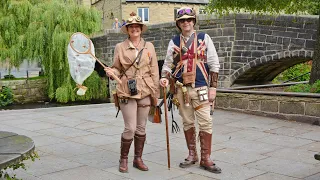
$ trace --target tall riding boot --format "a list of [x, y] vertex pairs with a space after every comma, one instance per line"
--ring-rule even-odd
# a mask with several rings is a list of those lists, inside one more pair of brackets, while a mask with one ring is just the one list
[[134, 157], [133, 166], [134, 167], [142, 171], [148, 171], [148, 167], [144, 164], [142, 159], [141, 159], [143, 151], [144, 145], [146, 138], [146, 133], [145, 135], [141, 135], [135, 134], [134, 139], [135, 153]]
[[212, 134], [207, 133], [203, 131], [200, 131], [199, 133], [201, 145], [201, 156], [200, 167], [203, 168], [208, 171], [215, 173], [221, 173], [221, 169], [215, 165], [215, 163], [210, 159], [211, 151], [212, 138]]
[[124, 139], [122, 136], [121, 138], [121, 154], [119, 162], [119, 171], [125, 173], [123, 172], [128, 172], [128, 165], [127, 167], [128, 161], [128, 156], [131, 144], [133, 140], [134, 139]]
[[179, 164], [179, 167], [184, 168], [188, 167], [192, 165], [193, 165], [198, 162], [198, 157], [196, 147], [196, 138], [195, 127], [193, 127], [184, 132], [186, 141], [188, 149], [189, 149], [189, 154], [185, 161]]

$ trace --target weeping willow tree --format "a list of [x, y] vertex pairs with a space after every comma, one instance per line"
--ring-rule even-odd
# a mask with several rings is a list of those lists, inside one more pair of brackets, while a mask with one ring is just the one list
[[[72, 101], [76, 100], [73, 89], [75, 84], [70, 76], [68, 63], [66, 53], [66, 49], [70, 36], [75, 32], [82, 32], [86, 34], [91, 34], [101, 29], [101, 15], [96, 9], [76, 5], [73, 0], [0, 0], [0, 61], [8, 61], [11, 67], [18, 67], [25, 58], [31, 61], [37, 61], [41, 63], [44, 69], [44, 73], [48, 79], [48, 95], [50, 99], [58, 99], [62, 102]], [[96, 98], [96, 95], [91, 96]]]
[[319, 19], [317, 35], [317, 40], [315, 46], [312, 66], [309, 83], [312, 84], [316, 82], [316, 81], [320, 79], [320, 0], [210, 0], [207, 6], [208, 12], [213, 12], [217, 13], [221, 15], [223, 14], [227, 14], [230, 12], [244, 12], [242, 11], [261, 14], [268, 13], [278, 14], [283, 13], [294, 14], [305, 13], [319, 15]]

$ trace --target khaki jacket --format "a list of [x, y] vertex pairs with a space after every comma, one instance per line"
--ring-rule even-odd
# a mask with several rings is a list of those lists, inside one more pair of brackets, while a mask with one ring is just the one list
[[[116, 88], [118, 97], [128, 97], [137, 99], [141, 99], [149, 95], [150, 95], [154, 98], [159, 98], [160, 94], [159, 87], [159, 75], [158, 62], [153, 44], [149, 42], [145, 42], [142, 38], [138, 48], [139, 52], [142, 48], [144, 48], [139, 64], [135, 63], [130, 67], [130, 66], [137, 56], [138, 52], [128, 38], [125, 41], [117, 44], [115, 48], [114, 57], [114, 63], [112, 67], [116, 72], [117, 75], [121, 75], [121, 71], [128, 69], [125, 74], [121, 78], [122, 84], [117, 84]], [[137, 85], [138, 94], [134, 96], [130, 96], [127, 81], [132, 78], [136, 79]]]

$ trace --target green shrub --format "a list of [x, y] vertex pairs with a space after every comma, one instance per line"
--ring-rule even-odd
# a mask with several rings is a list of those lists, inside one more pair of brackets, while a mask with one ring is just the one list
[[320, 80], [317, 80], [314, 84], [310, 85], [311, 84], [301, 84], [290, 86], [286, 88], [285, 89], [286, 92], [299, 92], [316, 93], [320, 93]]
[[14, 97], [12, 90], [8, 87], [3, 87], [1, 91], [0, 92], [0, 107], [8, 106], [9, 105], [13, 103]]
[[101, 78], [96, 71], [92, 71], [94, 72], [84, 81], [83, 85], [87, 87], [88, 88], [85, 94], [86, 95], [80, 96], [76, 95], [76, 92], [78, 88], [74, 88], [76, 87], [75, 81], [64, 85], [58, 88], [57, 88], [56, 92], [55, 97], [57, 100], [57, 102], [65, 103], [75, 101], [81, 101], [100, 100], [104, 100], [106, 99], [108, 95], [107, 84], [107, 80], [105, 79], [101, 79]]
[[320, 80], [318, 80], [311, 86], [310, 91], [312, 93], [320, 93]]
[[308, 84], [299, 84], [291, 86], [290, 86], [286, 88], [285, 89], [286, 92], [306, 92], [304, 93], [310, 92], [310, 85]]
[[[289, 68], [278, 75], [273, 81], [275, 83], [287, 81], [293, 78], [297, 77], [299, 78], [294, 79], [290, 81], [296, 82], [303, 81], [307, 81], [310, 79], [310, 75], [308, 72], [312, 71], [311, 70], [311, 64], [309, 63], [301, 63]], [[309, 74], [306, 74], [307, 72]], [[302, 76], [299, 75], [304, 75]], [[297, 76], [301, 76], [299, 77]]]

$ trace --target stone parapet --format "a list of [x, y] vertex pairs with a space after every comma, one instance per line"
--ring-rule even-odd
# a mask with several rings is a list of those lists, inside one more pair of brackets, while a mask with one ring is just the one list
[[320, 125], [320, 98], [316, 93], [313, 98], [309, 93], [305, 98], [302, 92], [301, 97], [295, 96], [290, 96], [290, 93], [286, 96], [274, 93], [267, 96], [268, 93], [255, 94], [245, 93], [240, 91], [238, 92], [220, 92], [218, 91], [215, 106], [217, 108], [222, 109], [239, 111], [252, 114], [274, 117], [282, 119], [294, 121], [305, 122], [310, 123], [316, 125]]
[[29, 103], [34, 102], [42, 102], [48, 100], [48, 98], [46, 94], [46, 86], [47, 80], [43, 78], [44, 79], [28, 80], [12, 80], [0, 81], [0, 89], [4, 86], [11, 88], [13, 92], [14, 96], [14, 103], [19, 104]]

